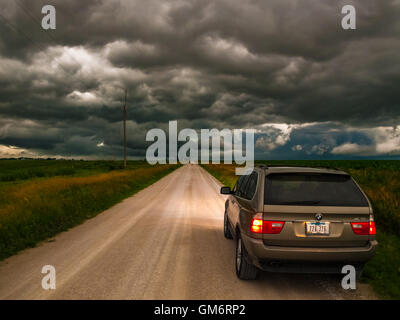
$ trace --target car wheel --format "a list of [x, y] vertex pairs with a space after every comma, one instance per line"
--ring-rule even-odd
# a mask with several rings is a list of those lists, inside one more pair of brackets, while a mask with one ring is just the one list
[[253, 265], [247, 261], [247, 252], [244, 246], [241, 238], [239, 234], [238, 233], [236, 244], [236, 257], [235, 261], [236, 269], [236, 273], [238, 278], [244, 280], [253, 280], [257, 278], [258, 273], [258, 269]]
[[234, 238], [233, 237], [229, 228], [228, 224], [229, 224], [226, 211], [225, 210], [224, 217], [224, 234], [225, 238], [230, 239]]

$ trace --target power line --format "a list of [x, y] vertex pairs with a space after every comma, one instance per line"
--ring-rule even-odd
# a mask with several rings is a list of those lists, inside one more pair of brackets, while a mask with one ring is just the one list
[[9, 28], [13, 30], [14, 32], [19, 33], [25, 37], [33, 44], [37, 46], [42, 50], [44, 51], [45, 49], [42, 45], [38, 43], [25, 33], [19, 29], [19, 28], [14, 25], [5, 17], [0, 13], [0, 18], [7, 24]]
[[25, 6], [22, 2], [19, 2], [19, 0], [16, 0], [15, 2], [20, 8], [24, 10], [26, 14], [30, 16], [37, 24], [41, 25], [41, 22], [34, 17], [31, 13]]
[[[15, 1], [15, 2], [37, 25], [41, 25], [41, 21], [35, 17], [23, 3], [18, 0]], [[57, 40], [53, 38], [50, 33], [44, 32], [51, 40], [55, 41]], [[43, 29], [40, 30], [44, 31]]]
[[[41, 25], [41, 21], [38, 20], [29, 10], [25, 5], [24, 3], [18, 0], [16, 0], [17, 5], [33, 20], [36, 24]], [[51, 40], [57, 44], [58, 44], [58, 39], [54, 38], [50, 33], [44, 30], [43, 29], [44, 34]], [[79, 65], [80, 65], [79, 61], [78, 61], [71, 55], [66, 51], [64, 51], [66, 55], [70, 57], [73, 61]]]

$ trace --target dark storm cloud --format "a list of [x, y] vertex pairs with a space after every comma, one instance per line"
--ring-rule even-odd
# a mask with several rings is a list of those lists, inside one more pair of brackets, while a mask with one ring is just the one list
[[[129, 155], [142, 155], [146, 146], [145, 137], [147, 130], [156, 127], [166, 128], [168, 120], [179, 120], [179, 126], [195, 128], [231, 128], [254, 127], [259, 129], [258, 144], [262, 154], [346, 154], [350, 153], [377, 154], [396, 152], [396, 130], [400, 115], [400, 57], [400, 0], [313, 1], [309, 0], [233, 1], [229, 0], [123, 1], [112, 0], [66, 1], [51, 1], [57, 10], [57, 30], [45, 31], [40, 27], [41, 9], [48, 1], [3, 0], [0, 5], [0, 113], [1, 125], [0, 144], [35, 150], [42, 154], [111, 156], [120, 153], [121, 137], [121, 111], [124, 87], [129, 89], [128, 105]], [[357, 30], [342, 30], [341, 25], [341, 7], [350, 3], [357, 8]], [[306, 133], [312, 127], [314, 134]], [[313, 122], [312, 126], [301, 126]]]

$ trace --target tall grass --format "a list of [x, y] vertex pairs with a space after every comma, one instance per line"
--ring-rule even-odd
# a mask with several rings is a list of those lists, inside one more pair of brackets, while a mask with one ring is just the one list
[[[28, 160], [8, 160], [0, 159], [0, 183], [5, 182], [27, 180], [37, 178], [59, 176], [77, 176], [92, 175], [96, 173], [105, 173], [110, 171], [123, 169], [123, 161], [106, 161], [102, 160], [94, 161], [57, 160], [36, 160], [32, 159]], [[127, 161], [127, 169], [133, 169], [147, 165], [145, 161]]]
[[32, 247], [38, 242], [76, 225], [106, 209], [125, 198], [148, 186], [175, 169], [177, 165], [164, 165], [162, 166], [146, 167], [142, 166], [131, 170], [122, 170], [82, 177], [54, 177], [46, 179], [34, 179], [30, 181], [8, 185], [0, 185], [0, 260], [5, 258], [27, 247]]
[[374, 209], [375, 219], [378, 227], [387, 232], [400, 236], [400, 171], [394, 170], [364, 169], [349, 169], [348, 171], [360, 185], [366, 193], [371, 201]]

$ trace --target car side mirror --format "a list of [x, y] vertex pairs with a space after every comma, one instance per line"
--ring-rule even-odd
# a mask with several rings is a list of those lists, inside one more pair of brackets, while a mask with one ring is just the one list
[[232, 194], [232, 192], [230, 188], [231, 187], [224, 186], [222, 188], [221, 186], [220, 193], [222, 194], [229, 195], [227, 194]]

